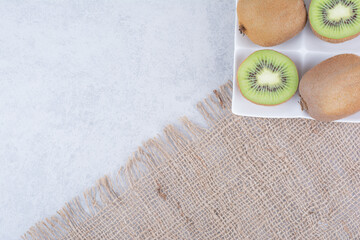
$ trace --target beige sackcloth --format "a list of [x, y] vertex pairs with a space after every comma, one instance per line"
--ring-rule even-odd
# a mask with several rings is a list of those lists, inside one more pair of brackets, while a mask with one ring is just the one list
[[54, 216], [35, 225], [24, 235], [22, 239], [58, 239], [62, 240], [89, 239], [113, 240], [118, 239], [360, 239], [360, 124], [342, 123], [326, 123], [302, 119], [269, 119], [234, 116], [231, 112], [231, 96], [232, 86], [230, 81], [198, 105], [199, 110], [208, 123], [208, 127], [202, 128], [183, 117], [181, 127], [167, 126], [163, 135], [150, 140], [140, 147], [129, 160], [125, 168], [121, 169], [115, 177], [103, 177], [97, 185], [69, 203]]

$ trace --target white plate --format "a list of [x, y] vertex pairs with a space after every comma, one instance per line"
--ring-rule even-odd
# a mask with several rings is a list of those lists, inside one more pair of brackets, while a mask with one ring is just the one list
[[[286, 55], [292, 59], [296, 65], [298, 69], [300, 80], [304, 73], [322, 61], [336, 55], [346, 53], [352, 53], [360, 55], [360, 36], [354, 39], [340, 44], [332, 44], [321, 40], [313, 34], [308, 23], [302, 32], [293, 38], [283, 44], [268, 48], [261, 47], [251, 42], [249, 38], [240, 34], [238, 23], [237, 16], [235, 13], [235, 36], [233, 86], [232, 111], [236, 115], [256, 117], [275, 118], [311, 118], [306, 112], [301, 110], [298, 93], [290, 100], [282, 104], [275, 106], [263, 106], [252, 103], [244, 98], [237, 87], [236, 77], [238, 68], [242, 62], [251, 54], [256, 51], [263, 49], [273, 49]], [[341, 122], [360, 122], [360, 112], [343, 119], [337, 121]], [[307, 7], [309, 6], [311, 0], [305, 0]]]

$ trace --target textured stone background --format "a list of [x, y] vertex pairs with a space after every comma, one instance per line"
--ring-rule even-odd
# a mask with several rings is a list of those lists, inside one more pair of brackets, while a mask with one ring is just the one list
[[179, 117], [186, 115], [196, 121], [201, 121], [194, 105], [219, 85], [232, 78], [233, 38], [235, 11], [235, 0], [110, 0], [106, 1], [90, 0], [15, 0], [2, 0], [0, 4], [0, 220], [0, 239], [18, 239], [20, 235], [36, 222], [55, 213], [64, 203], [94, 184], [96, 180], [105, 174], [112, 173], [126, 163], [128, 156], [145, 140], [158, 134], [166, 124], [176, 123]]

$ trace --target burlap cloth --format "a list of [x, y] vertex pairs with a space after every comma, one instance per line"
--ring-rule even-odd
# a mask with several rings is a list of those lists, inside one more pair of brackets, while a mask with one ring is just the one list
[[231, 115], [231, 83], [227, 83], [197, 106], [209, 124], [208, 128], [202, 128], [184, 118], [181, 127], [168, 126], [163, 135], [148, 141], [130, 158], [127, 166], [119, 171], [116, 177], [105, 177], [99, 181], [97, 185], [69, 203], [53, 217], [45, 220], [29, 230], [22, 239], [183, 239], [360, 239], [360, 125], [345, 123], [323, 123], [311, 120], [297, 119], [268, 119], [241, 117]]

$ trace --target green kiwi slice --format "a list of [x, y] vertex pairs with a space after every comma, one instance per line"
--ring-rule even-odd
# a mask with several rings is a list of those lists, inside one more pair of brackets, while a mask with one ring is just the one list
[[341, 42], [352, 39], [352, 38], [357, 36], [360, 32], [360, 0], [312, 0], [309, 9], [309, 18], [311, 26], [313, 30], [318, 36], [324, 40], [336, 43], [337, 42]]
[[290, 58], [278, 52], [271, 50], [260, 50], [250, 55], [240, 66], [237, 73], [237, 77], [238, 85], [243, 96], [251, 102], [262, 105], [275, 105], [280, 104], [290, 99], [297, 91], [299, 80], [298, 72], [296, 66]]

